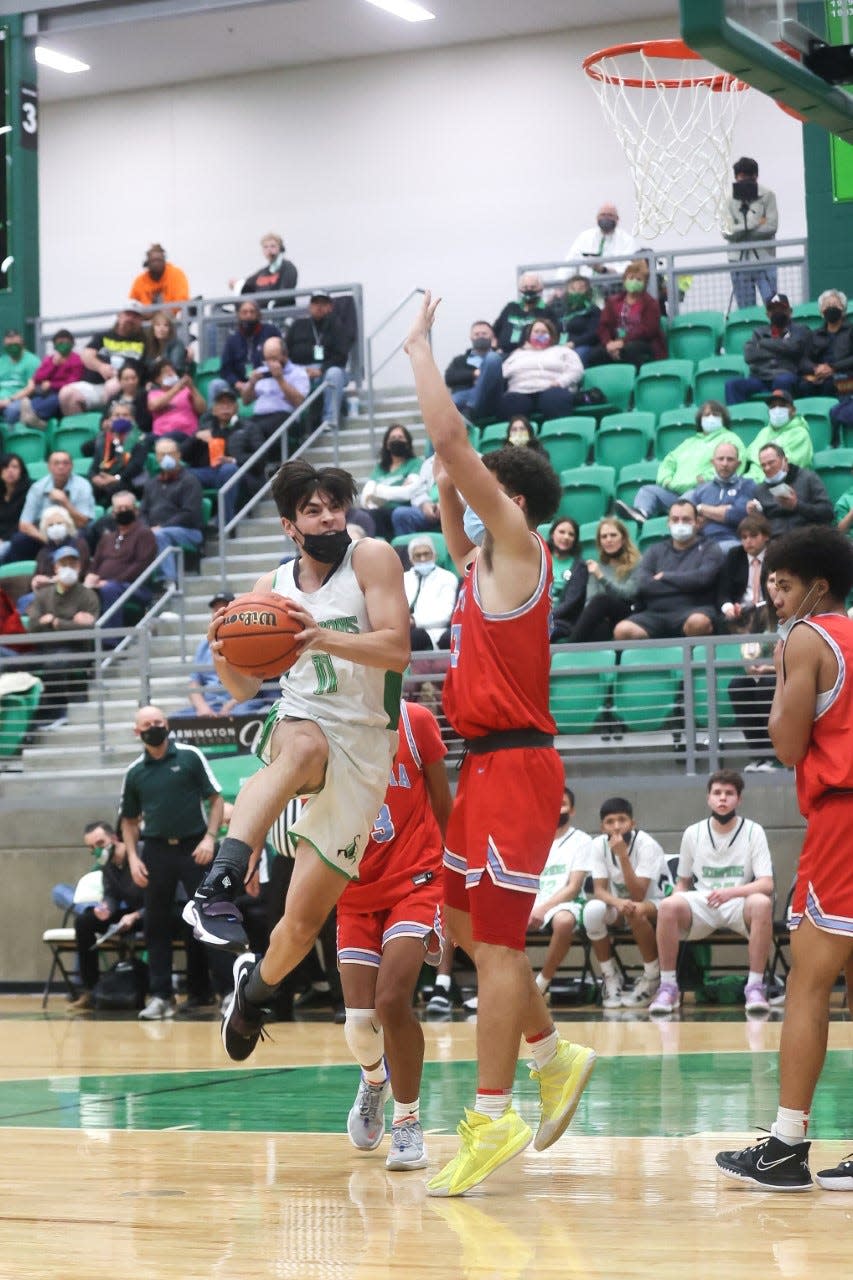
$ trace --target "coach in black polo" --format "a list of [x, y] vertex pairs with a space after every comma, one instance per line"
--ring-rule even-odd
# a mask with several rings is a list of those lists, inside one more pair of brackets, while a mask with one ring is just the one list
[[[214, 855], [214, 840], [223, 819], [223, 801], [218, 784], [203, 754], [197, 748], [170, 740], [168, 720], [159, 708], [147, 705], [137, 712], [133, 730], [145, 749], [125, 773], [120, 804], [121, 829], [133, 881], [145, 891], [145, 922], [150, 974], [148, 1002], [138, 1016], [146, 1021], [174, 1016], [172, 989], [172, 936], [176, 888], [181, 883], [188, 897], [193, 895]], [[193, 939], [187, 941], [187, 980], [189, 1003], [198, 1004], [206, 1000], [210, 988], [205, 949]], [[140, 824], [145, 822], [140, 851]], [[209, 801], [209, 813], [205, 815], [204, 801]]]

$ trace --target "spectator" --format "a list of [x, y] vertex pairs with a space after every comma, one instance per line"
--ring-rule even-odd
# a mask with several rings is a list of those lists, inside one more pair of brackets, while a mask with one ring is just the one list
[[648, 1011], [661, 1016], [677, 1011], [681, 997], [675, 973], [679, 941], [700, 941], [722, 928], [732, 929], [748, 939], [749, 972], [745, 991], [746, 1013], [769, 1011], [764, 977], [772, 939], [773, 868], [764, 828], [737, 814], [745, 784], [740, 774], [723, 769], [709, 776], [706, 795], [711, 817], [687, 828], [683, 834], [678, 864], [677, 891], [661, 903], [658, 911], [657, 940], [661, 967], [660, 988]]
[[38, 356], [25, 349], [23, 335], [16, 328], [10, 328], [5, 331], [3, 339], [3, 348], [0, 357], [0, 411], [5, 422], [11, 424], [18, 420], [19, 404], [25, 393], [24, 389], [32, 379], [40, 363]]
[[723, 405], [712, 399], [699, 406], [696, 413], [696, 434], [683, 441], [666, 455], [659, 466], [655, 484], [643, 484], [638, 490], [633, 505], [617, 499], [615, 507], [620, 514], [640, 523], [664, 510], [668, 510], [680, 495], [685, 495], [696, 486], [712, 479], [714, 475], [714, 455], [719, 445], [725, 443], [735, 448], [740, 456], [741, 440], [730, 428], [729, 414]]
[[480, 320], [472, 325], [470, 333], [470, 347], [463, 353], [454, 357], [445, 372], [445, 381], [455, 405], [467, 420], [475, 423], [485, 417], [490, 417], [497, 404], [503, 387], [502, 356], [498, 348], [495, 333], [490, 323]]
[[731, 195], [724, 204], [721, 232], [724, 239], [738, 246], [729, 256], [729, 262], [741, 264], [731, 272], [733, 291], [739, 309], [754, 305], [756, 292], [766, 305], [778, 288], [776, 268], [770, 265], [775, 258], [775, 248], [767, 243], [775, 238], [778, 227], [778, 214], [775, 192], [758, 185], [759, 166], [753, 158], [741, 157], [733, 166], [735, 179]]
[[264, 344], [268, 338], [280, 337], [280, 331], [273, 323], [261, 322], [259, 306], [255, 301], [245, 300], [238, 307], [238, 325], [236, 330], [228, 334], [221, 354], [219, 377], [212, 380], [208, 390], [208, 401], [211, 405], [220, 390], [231, 388], [239, 397], [247, 386], [250, 373], [262, 364]]
[[[75, 524], [67, 510], [59, 505], [46, 506], [39, 522], [39, 534], [45, 541], [36, 556], [36, 568], [31, 584], [32, 591], [55, 582], [56, 574], [53, 557], [58, 546], [73, 545], [79, 553], [81, 565], [81, 573], [85, 573], [90, 560], [88, 543], [86, 537], [79, 533]], [[20, 603], [22, 608], [29, 604], [31, 597], [22, 597]]]
[[144, 480], [151, 437], [140, 432], [130, 410], [123, 399], [115, 399], [105, 411], [101, 421], [101, 431], [92, 443], [92, 461], [87, 473], [97, 502], [102, 507], [108, 506], [114, 493], [130, 487], [140, 488]]
[[69, 384], [61, 389], [59, 399], [60, 414], [66, 416], [102, 408], [108, 400], [119, 392], [118, 374], [128, 358], [142, 361], [144, 350], [144, 335], [141, 316], [142, 309], [139, 303], [131, 300], [121, 307], [112, 330], [95, 333], [81, 354], [84, 371], [81, 381]]
[[24, 635], [26, 630], [16, 603], [4, 588], [0, 587], [0, 657], [17, 658], [22, 651], [21, 647], [15, 647], [3, 643], [4, 637], [19, 636]]
[[25, 462], [17, 453], [0, 453], [0, 563], [2, 563], [13, 537], [17, 530], [31, 481]]
[[769, 521], [774, 538], [804, 525], [828, 525], [833, 523], [833, 508], [831, 499], [818, 475], [813, 471], [790, 463], [781, 445], [767, 443], [760, 451], [759, 462], [765, 480], [757, 485], [754, 496], [747, 504], [747, 514], [763, 514]]
[[178, 337], [174, 320], [168, 311], [158, 310], [150, 316], [148, 325], [145, 331], [144, 364], [149, 376], [153, 378], [153, 368], [158, 362], [167, 361], [179, 376], [185, 374], [187, 359], [185, 344]]
[[[566, 260], [575, 263], [580, 259], [588, 260], [589, 265], [577, 268], [577, 273], [585, 277], [595, 276], [611, 276], [623, 273], [638, 246], [635, 238], [619, 226], [619, 215], [615, 205], [609, 201], [600, 206], [596, 216], [596, 225], [581, 232], [573, 242], [566, 255]], [[600, 260], [622, 254], [627, 261], [612, 261], [605, 264]]]
[[[217, 422], [216, 429], [199, 430], [194, 436], [184, 438], [180, 444], [182, 459], [188, 470], [198, 479], [204, 490], [220, 491], [238, 470], [238, 463], [234, 455], [226, 452], [227, 442], [224, 432]], [[238, 502], [238, 491], [244, 486], [233, 486], [225, 492], [223, 512], [225, 523], [229, 523], [236, 513]], [[240, 438], [239, 433], [234, 432], [237, 442]]]
[[151, 368], [151, 385], [148, 392], [148, 406], [152, 415], [154, 435], [157, 439], [167, 437], [181, 444], [189, 437], [194, 436], [198, 429], [199, 415], [205, 411], [206, 406], [204, 398], [195, 386], [192, 377], [188, 374], [179, 375], [173, 366], [165, 359], [159, 359]]
[[[156, 441], [155, 449], [158, 471], [156, 475], [149, 475], [145, 482], [140, 513], [155, 535], [158, 553], [169, 547], [200, 548], [203, 542], [202, 489], [198, 480], [182, 465], [178, 444], [166, 436]], [[177, 582], [177, 564], [174, 555], [166, 558], [161, 567], [161, 573], [165, 580], [173, 584]]]
[[[81, 645], [70, 638], [72, 632], [91, 630], [100, 613], [100, 604], [97, 593], [81, 584], [81, 558], [76, 546], [66, 545], [53, 551], [55, 582], [37, 589], [27, 609], [29, 622], [28, 631], [33, 634], [63, 632], [64, 642], [51, 647], [39, 646], [39, 654], [44, 656], [45, 664], [39, 673], [45, 686], [38, 712], [40, 720], [54, 716], [50, 728], [65, 722], [68, 701], [79, 690], [81, 665], [86, 670], [87, 662], [81, 655]], [[59, 659], [57, 655], [72, 655], [78, 656]], [[84, 642], [86, 649], [91, 648], [91, 642]]]
[[498, 347], [505, 354], [513, 351], [523, 342], [523, 336], [534, 319], [547, 319], [553, 324], [557, 321], [556, 312], [544, 302], [542, 277], [536, 272], [525, 272], [519, 279], [519, 296], [517, 300], [512, 300], [506, 304], [492, 327]]
[[816, 331], [810, 330], [804, 357], [800, 367], [803, 376], [798, 387], [799, 394], [829, 396], [840, 395], [838, 381], [845, 388], [853, 388], [853, 330], [846, 316], [847, 296], [841, 290], [829, 289], [821, 293], [817, 301], [825, 323]]
[[808, 347], [810, 331], [806, 325], [793, 322], [791, 309], [787, 296], [775, 293], [766, 304], [770, 324], [757, 327], [744, 348], [743, 357], [749, 368], [749, 374], [727, 380], [725, 387], [725, 399], [729, 406], [747, 401], [752, 395], [777, 389], [792, 395], [800, 376], [800, 369]]
[[569, 639], [575, 623], [579, 617], [584, 605], [588, 584], [589, 572], [582, 554], [579, 526], [572, 517], [557, 517], [552, 523], [546, 544], [551, 553], [552, 563], [552, 598], [551, 643], [564, 643]]
[[54, 351], [41, 362], [19, 397], [8, 405], [5, 416], [7, 421], [14, 422], [19, 418], [27, 426], [44, 429], [50, 419], [59, 414], [59, 393], [62, 388], [81, 379], [85, 372], [81, 358], [74, 350], [74, 339], [69, 330], [58, 330], [53, 339]]
[[588, 358], [591, 363], [615, 363], [632, 364], [638, 368], [648, 361], [665, 358], [668, 352], [662, 329], [659, 304], [647, 291], [649, 274], [646, 260], [638, 259], [628, 264], [623, 273], [623, 288], [607, 297], [599, 324], [599, 336], [602, 348], [598, 354], [594, 353]]
[[813, 460], [814, 448], [807, 420], [797, 412], [790, 394], [782, 389], [775, 389], [768, 400], [768, 425], [762, 428], [747, 448], [743, 469], [760, 480], [761, 472], [758, 459], [761, 451], [766, 444], [778, 444], [784, 451], [789, 461], [801, 467], [810, 466]]
[[670, 538], [649, 548], [642, 557], [637, 573], [637, 605], [630, 617], [619, 622], [614, 631], [614, 639], [627, 640], [713, 634], [718, 616], [715, 604], [717, 579], [724, 559], [718, 546], [699, 537], [695, 507], [691, 502], [679, 498], [670, 509], [668, 519]]
[[[143, 383], [144, 366], [135, 359], [126, 359], [122, 365], [118, 373], [119, 390], [114, 396], [109, 397], [104, 407], [106, 411], [111, 410], [114, 404], [120, 403], [127, 417], [131, 418], [142, 433], [150, 433], [152, 428], [152, 419], [148, 404], [148, 395]], [[86, 457], [91, 453], [84, 444], [82, 451]]]
[[[310, 392], [310, 381], [305, 369], [291, 361], [285, 340], [280, 337], [268, 337], [263, 344], [263, 364], [251, 372], [241, 394], [244, 405], [253, 404], [252, 423], [254, 430], [253, 439], [259, 444], [270, 437], [279, 426], [298, 409]], [[300, 430], [298, 426], [292, 433], [291, 443], [299, 438]]]
[[[84, 578], [84, 586], [98, 591], [103, 613], [107, 611], [154, 561], [158, 548], [154, 533], [139, 517], [138, 503], [134, 493], [122, 489], [111, 496], [111, 511], [116, 527], [112, 530], [105, 529], [96, 546], [89, 571]], [[151, 600], [151, 587], [140, 587], [132, 598], [144, 608]], [[123, 609], [114, 614], [110, 622], [113, 627], [125, 626]]]
[[96, 866], [101, 869], [103, 878], [103, 894], [100, 903], [86, 907], [75, 916], [74, 923], [81, 988], [77, 998], [68, 1005], [66, 1012], [72, 1014], [89, 1011], [95, 1007], [94, 992], [99, 976], [99, 962], [96, 942], [111, 926], [116, 925], [118, 933], [127, 933], [138, 928], [142, 919], [143, 893], [132, 880], [125, 846], [111, 825], [102, 819], [87, 824], [84, 830], [84, 842], [97, 859]]
[[188, 301], [190, 296], [189, 283], [184, 272], [167, 260], [166, 250], [158, 243], [154, 243], [148, 248], [143, 265], [144, 270], [134, 280], [131, 286], [129, 298], [148, 308], [165, 303], [177, 303]]
[[755, 482], [747, 476], [737, 474], [741, 464], [739, 447], [732, 443], [724, 441], [716, 445], [712, 459], [714, 473], [711, 479], [685, 492], [684, 497], [695, 505], [700, 519], [700, 528], [704, 538], [717, 543], [724, 552], [738, 546], [737, 529], [746, 512], [747, 503], [755, 491]]
[[519, 413], [512, 415], [507, 425], [507, 429], [503, 444], [508, 445], [527, 447], [532, 448], [540, 453], [544, 452], [540, 443], [536, 437], [534, 428], [529, 419], [524, 415]]
[[[294, 264], [285, 257], [285, 244], [279, 233], [266, 233], [259, 242], [267, 264], [241, 282], [233, 279], [228, 284], [233, 289], [240, 285], [239, 292], [243, 294], [261, 293], [280, 289], [291, 289], [297, 285], [298, 271]], [[266, 307], [283, 306], [292, 306], [294, 302], [293, 295], [264, 302]]]
[[442, 647], [439, 642], [448, 630], [459, 585], [459, 581], [455, 574], [437, 565], [435, 545], [426, 534], [415, 534], [410, 540], [407, 547], [411, 567], [404, 574], [404, 587], [410, 611], [412, 649], [420, 651]]
[[596, 304], [590, 283], [581, 273], [568, 279], [561, 304], [563, 313], [559, 321], [560, 334], [566, 337], [566, 345], [573, 348], [584, 366], [603, 358], [599, 331], [602, 309]]
[[572, 945], [576, 928], [582, 928], [586, 898], [584, 885], [592, 869], [592, 846], [589, 836], [572, 825], [575, 807], [574, 793], [567, 786], [564, 792], [555, 836], [539, 881], [539, 889], [530, 914], [528, 929], [550, 933], [550, 940], [541, 971], [535, 977], [536, 984], [546, 1001], [550, 1003], [549, 987], [553, 978]]
[[322, 420], [335, 428], [339, 425], [342, 397], [347, 380], [346, 367], [352, 342], [342, 324], [335, 314], [333, 300], [327, 292], [319, 291], [310, 296], [308, 317], [294, 320], [287, 334], [288, 351], [295, 364], [306, 367], [312, 390], [322, 382], [324, 388]]
[[604, 642], [612, 639], [616, 624], [630, 615], [632, 604], [636, 596], [638, 570], [641, 556], [622, 520], [606, 516], [599, 524], [596, 533], [596, 545], [599, 558], [587, 560], [588, 580], [584, 607], [568, 639], [573, 643]]
[[388, 539], [393, 536], [392, 512], [401, 505], [409, 505], [411, 495], [418, 488], [421, 460], [415, 456], [412, 437], [407, 427], [401, 424], [391, 424], [386, 430], [381, 444], [378, 462], [370, 478], [364, 485], [361, 497], [362, 505], [367, 508], [374, 523], [376, 535]]
[[[193, 660], [195, 668], [190, 680], [189, 692], [190, 706], [174, 715], [219, 717], [249, 714], [268, 711], [273, 699], [259, 691], [258, 696], [239, 703], [222, 684], [214, 668], [209, 639], [206, 633], [197, 644]], [[208, 602], [212, 617], [235, 599], [234, 594], [226, 589], [214, 593]]]
[[11, 538], [3, 563], [34, 557], [46, 542], [38, 527], [47, 506], [60, 505], [71, 518], [76, 528], [81, 529], [93, 519], [95, 512], [94, 496], [88, 480], [73, 473], [73, 464], [69, 453], [56, 449], [48, 458], [48, 475], [32, 483], [27, 493], [17, 531]]
[[395, 507], [391, 513], [393, 536], [399, 536], [408, 533], [440, 530], [440, 518], [437, 486], [434, 481], [434, 455], [430, 455], [421, 464], [418, 474], [418, 484], [412, 488], [409, 503]]
[[518, 414], [528, 416], [535, 414], [546, 420], [571, 415], [575, 402], [575, 393], [583, 377], [583, 366], [575, 351], [564, 345], [559, 345], [557, 327], [550, 318], [535, 319], [522, 335], [522, 343], [503, 361], [502, 374], [508, 386], [500, 401], [500, 414], [508, 419]]
[[724, 561], [718, 582], [718, 597], [720, 612], [728, 622], [739, 624], [737, 629], [742, 630], [752, 614], [764, 604], [766, 599], [766, 584], [765, 553], [773, 532], [769, 522], [762, 514], [749, 514], [741, 520], [737, 528], [739, 544], [729, 549]]

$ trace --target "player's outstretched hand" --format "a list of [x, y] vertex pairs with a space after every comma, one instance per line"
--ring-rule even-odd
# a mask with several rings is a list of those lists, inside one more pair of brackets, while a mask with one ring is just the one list
[[420, 307], [413, 321], [408, 335], [404, 344], [404, 350], [408, 353], [421, 341], [427, 341], [434, 322], [435, 314], [441, 300], [439, 297], [433, 300], [431, 290], [426, 290], [422, 298]]

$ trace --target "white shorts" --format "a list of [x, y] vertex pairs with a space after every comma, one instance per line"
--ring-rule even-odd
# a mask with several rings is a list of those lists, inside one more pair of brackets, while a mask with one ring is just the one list
[[[324, 782], [320, 791], [308, 797], [298, 818], [289, 826], [287, 836], [293, 846], [300, 838], [310, 844], [324, 861], [349, 879], [357, 879], [358, 868], [384, 798], [398, 742], [397, 731], [311, 720], [325, 735], [328, 745], [328, 756]], [[254, 750], [265, 765], [270, 763], [269, 746], [275, 724], [287, 718], [278, 702], [269, 715]]]
[[744, 918], [745, 899], [741, 897], [732, 899], [716, 907], [709, 906], [705, 892], [694, 890], [683, 893], [693, 915], [691, 925], [684, 938], [688, 941], [698, 941], [723, 928], [730, 929], [748, 939], [749, 929]]
[[102, 407], [106, 403], [107, 391], [105, 384], [97, 384], [81, 381], [69, 385], [83, 400], [87, 409], [92, 410]]
[[584, 903], [576, 899], [560, 903], [548, 910], [544, 917], [543, 923], [543, 927], [551, 923], [556, 915], [560, 913], [567, 913], [572, 915], [576, 926], [582, 925], [583, 919]]

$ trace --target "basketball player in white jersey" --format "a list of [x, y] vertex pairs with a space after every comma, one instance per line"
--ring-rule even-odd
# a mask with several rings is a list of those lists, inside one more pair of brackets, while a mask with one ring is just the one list
[[592, 844], [588, 835], [571, 824], [575, 806], [575, 795], [568, 786], [564, 792], [556, 833], [544, 868], [540, 876], [539, 891], [530, 912], [529, 928], [539, 930], [550, 927], [551, 937], [541, 971], [535, 978], [536, 984], [547, 1000], [550, 984], [560, 964], [572, 946], [575, 928], [582, 926], [586, 899], [584, 884], [592, 868]]
[[[384, 796], [396, 747], [402, 677], [409, 660], [409, 616], [399, 559], [389, 544], [369, 538], [352, 545], [346, 529], [346, 513], [355, 496], [355, 484], [348, 472], [332, 467], [316, 470], [301, 458], [284, 464], [273, 479], [272, 490], [285, 532], [297, 545], [299, 556], [257, 580], [255, 591], [282, 595], [292, 616], [304, 625], [297, 638], [301, 656], [281, 678], [281, 698], [271, 711], [255, 749], [267, 766], [250, 778], [238, 795], [229, 830], [210, 871], [183, 913], [198, 937], [210, 945], [243, 950], [247, 939], [233, 901], [245, 877], [251, 855], [293, 795], [311, 797], [287, 835], [294, 849], [295, 867], [284, 911], [262, 960], [245, 950], [234, 963], [235, 995], [223, 1014], [222, 1035], [227, 1054], [236, 1061], [248, 1057], [258, 1041], [269, 1003], [280, 983], [306, 953], [349, 880], [353, 879]], [[226, 661], [216, 632], [225, 610], [213, 618], [208, 634], [217, 676], [238, 701], [256, 694], [262, 680], [238, 671]]]

